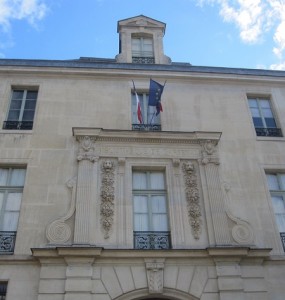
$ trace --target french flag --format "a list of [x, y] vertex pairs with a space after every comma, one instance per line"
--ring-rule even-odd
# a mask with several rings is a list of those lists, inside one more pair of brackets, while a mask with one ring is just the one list
[[142, 113], [140, 103], [139, 98], [136, 91], [135, 92], [137, 107], [137, 119], [140, 124], [144, 123], [143, 122]]

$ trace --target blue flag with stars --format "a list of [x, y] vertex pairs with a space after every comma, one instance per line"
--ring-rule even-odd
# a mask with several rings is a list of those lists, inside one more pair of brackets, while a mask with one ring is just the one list
[[156, 108], [156, 115], [157, 115], [162, 111], [163, 111], [161, 103], [161, 97], [164, 87], [164, 86], [155, 81], [151, 79], [150, 80], [149, 97], [149, 101], [148, 105], [151, 106], [155, 106]]

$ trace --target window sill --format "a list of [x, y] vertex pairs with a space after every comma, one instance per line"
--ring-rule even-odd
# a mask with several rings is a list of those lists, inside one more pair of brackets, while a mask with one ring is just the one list
[[285, 137], [278, 137], [262, 136], [257, 136], [256, 139], [258, 141], [272, 141], [285, 142]]

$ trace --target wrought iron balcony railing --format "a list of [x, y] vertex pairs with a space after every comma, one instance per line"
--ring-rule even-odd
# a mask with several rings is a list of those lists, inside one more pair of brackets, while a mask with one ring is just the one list
[[33, 121], [4, 121], [3, 124], [3, 129], [18, 130], [31, 130], [33, 127]]
[[169, 249], [171, 248], [170, 237], [170, 232], [166, 231], [135, 231], [134, 234], [134, 248], [137, 249]]
[[280, 235], [283, 247], [285, 253], [285, 232], [281, 232]]
[[147, 57], [137, 56], [133, 56], [132, 59], [132, 63], [145, 64], [154, 64], [155, 62], [155, 61], [154, 57]]
[[16, 232], [12, 231], [0, 231], [0, 254], [12, 254], [14, 251], [15, 242], [16, 236]]
[[261, 136], [276, 137], [282, 137], [282, 133], [280, 128], [259, 128], [257, 127], [255, 128], [257, 136]]
[[143, 131], [161, 131], [161, 125], [159, 124], [132, 124], [132, 130]]

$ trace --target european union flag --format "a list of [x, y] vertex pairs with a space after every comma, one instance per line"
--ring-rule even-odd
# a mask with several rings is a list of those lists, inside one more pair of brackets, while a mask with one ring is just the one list
[[156, 115], [158, 115], [162, 109], [161, 101], [161, 97], [164, 87], [164, 86], [155, 81], [151, 79], [150, 80], [149, 97], [149, 101], [148, 105], [151, 106], [155, 106], [157, 111], [156, 110]]

